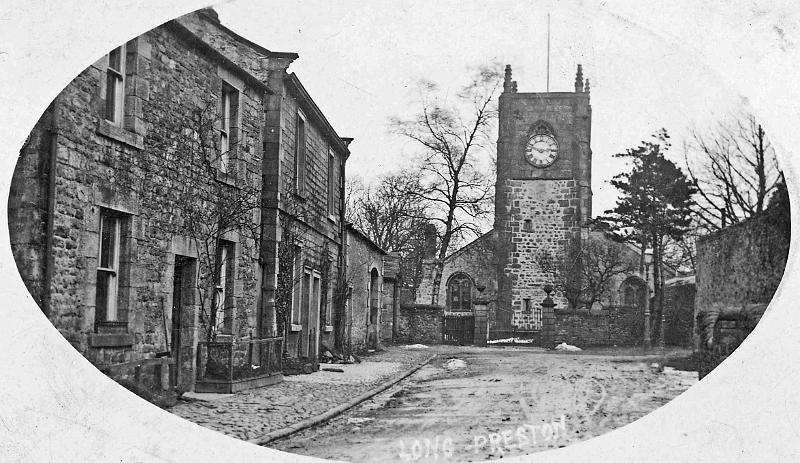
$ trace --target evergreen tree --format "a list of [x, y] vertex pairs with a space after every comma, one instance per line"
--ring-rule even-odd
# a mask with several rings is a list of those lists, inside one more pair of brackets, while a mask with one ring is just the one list
[[653, 134], [652, 141], [643, 141], [638, 145], [614, 156], [629, 159], [632, 165], [631, 170], [615, 176], [611, 182], [620, 192], [616, 206], [597, 219], [601, 223], [620, 240], [634, 242], [642, 246], [642, 253], [648, 244], [653, 250], [654, 315], [659, 319], [659, 342], [663, 344], [664, 248], [667, 239], [679, 240], [690, 230], [692, 198], [697, 189], [680, 168], [663, 155], [670, 147], [669, 136], [664, 128]]

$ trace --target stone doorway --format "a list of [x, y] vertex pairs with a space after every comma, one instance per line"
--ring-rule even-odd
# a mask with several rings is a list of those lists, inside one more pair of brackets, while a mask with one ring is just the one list
[[318, 360], [319, 322], [321, 302], [321, 276], [318, 271], [306, 268], [304, 271], [303, 278], [301, 282], [301, 340], [300, 344], [299, 357], [310, 359], [315, 364]]
[[171, 380], [181, 391], [190, 390], [194, 380], [193, 376], [194, 366], [194, 352], [196, 344], [194, 294], [194, 283], [196, 276], [197, 259], [186, 256], [175, 255], [173, 282], [170, 340], [170, 355], [176, 362], [175, 377]]

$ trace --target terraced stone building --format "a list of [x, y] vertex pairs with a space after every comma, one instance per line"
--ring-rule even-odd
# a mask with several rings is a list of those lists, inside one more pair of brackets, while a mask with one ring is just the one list
[[289, 66], [299, 55], [267, 50], [224, 27], [213, 10], [202, 10], [164, 24], [111, 50], [72, 80], [45, 111], [23, 148], [13, 179], [8, 210], [12, 248], [22, 280], [49, 320], [80, 353], [115, 377], [157, 386], [168, 382], [163, 366], [174, 365], [171, 381], [182, 390], [192, 390], [203, 381], [252, 382], [262, 372], [275, 376], [285, 355], [316, 363], [319, 342], [336, 343], [334, 299], [336, 281], [344, 263], [343, 182], [350, 140], [339, 136]]

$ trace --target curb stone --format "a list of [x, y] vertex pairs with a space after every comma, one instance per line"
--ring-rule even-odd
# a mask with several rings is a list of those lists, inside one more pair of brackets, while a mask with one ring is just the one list
[[302, 430], [312, 427], [329, 420], [335, 417], [382, 392], [398, 383], [414, 373], [435, 358], [438, 354], [433, 354], [425, 360], [408, 370], [400, 376], [373, 388], [343, 404], [337, 406], [323, 413], [303, 420], [290, 426], [276, 430], [247, 441], [259, 445], [264, 445], [275, 440], [288, 436]]

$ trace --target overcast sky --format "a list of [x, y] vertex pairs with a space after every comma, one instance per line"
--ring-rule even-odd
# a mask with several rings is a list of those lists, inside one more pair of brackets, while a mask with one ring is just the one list
[[607, 181], [625, 166], [612, 155], [635, 145], [663, 126], [673, 135], [675, 158], [681, 158], [680, 142], [689, 127], [703, 127], [741, 107], [743, 99], [723, 85], [717, 75], [690, 56], [659, 38], [659, 34], [641, 28], [599, 7], [562, 2], [500, 1], [307, 1], [287, 3], [286, 8], [262, 8], [259, 0], [240, 0], [217, 6], [223, 25], [273, 51], [295, 51], [301, 56], [289, 69], [296, 72], [340, 136], [354, 137], [348, 164], [349, 173], [370, 179], [381, 173], [401, 167], [416, 152], [416, 146], [387, 131], [389, 117], [410, 113], [419, 78], [431, 79], [446, 88], [457, 89], [469, 75], [469, 67], [492, 62], [511, 64], [521, 93], [546, 90], [547, 14], [551, 14], [551, 66], [550, 87], [552, 91], [572, 91], [576, 66], [580, 62], [591, 83], [594, 216], [614, 206], [617, 194]]

